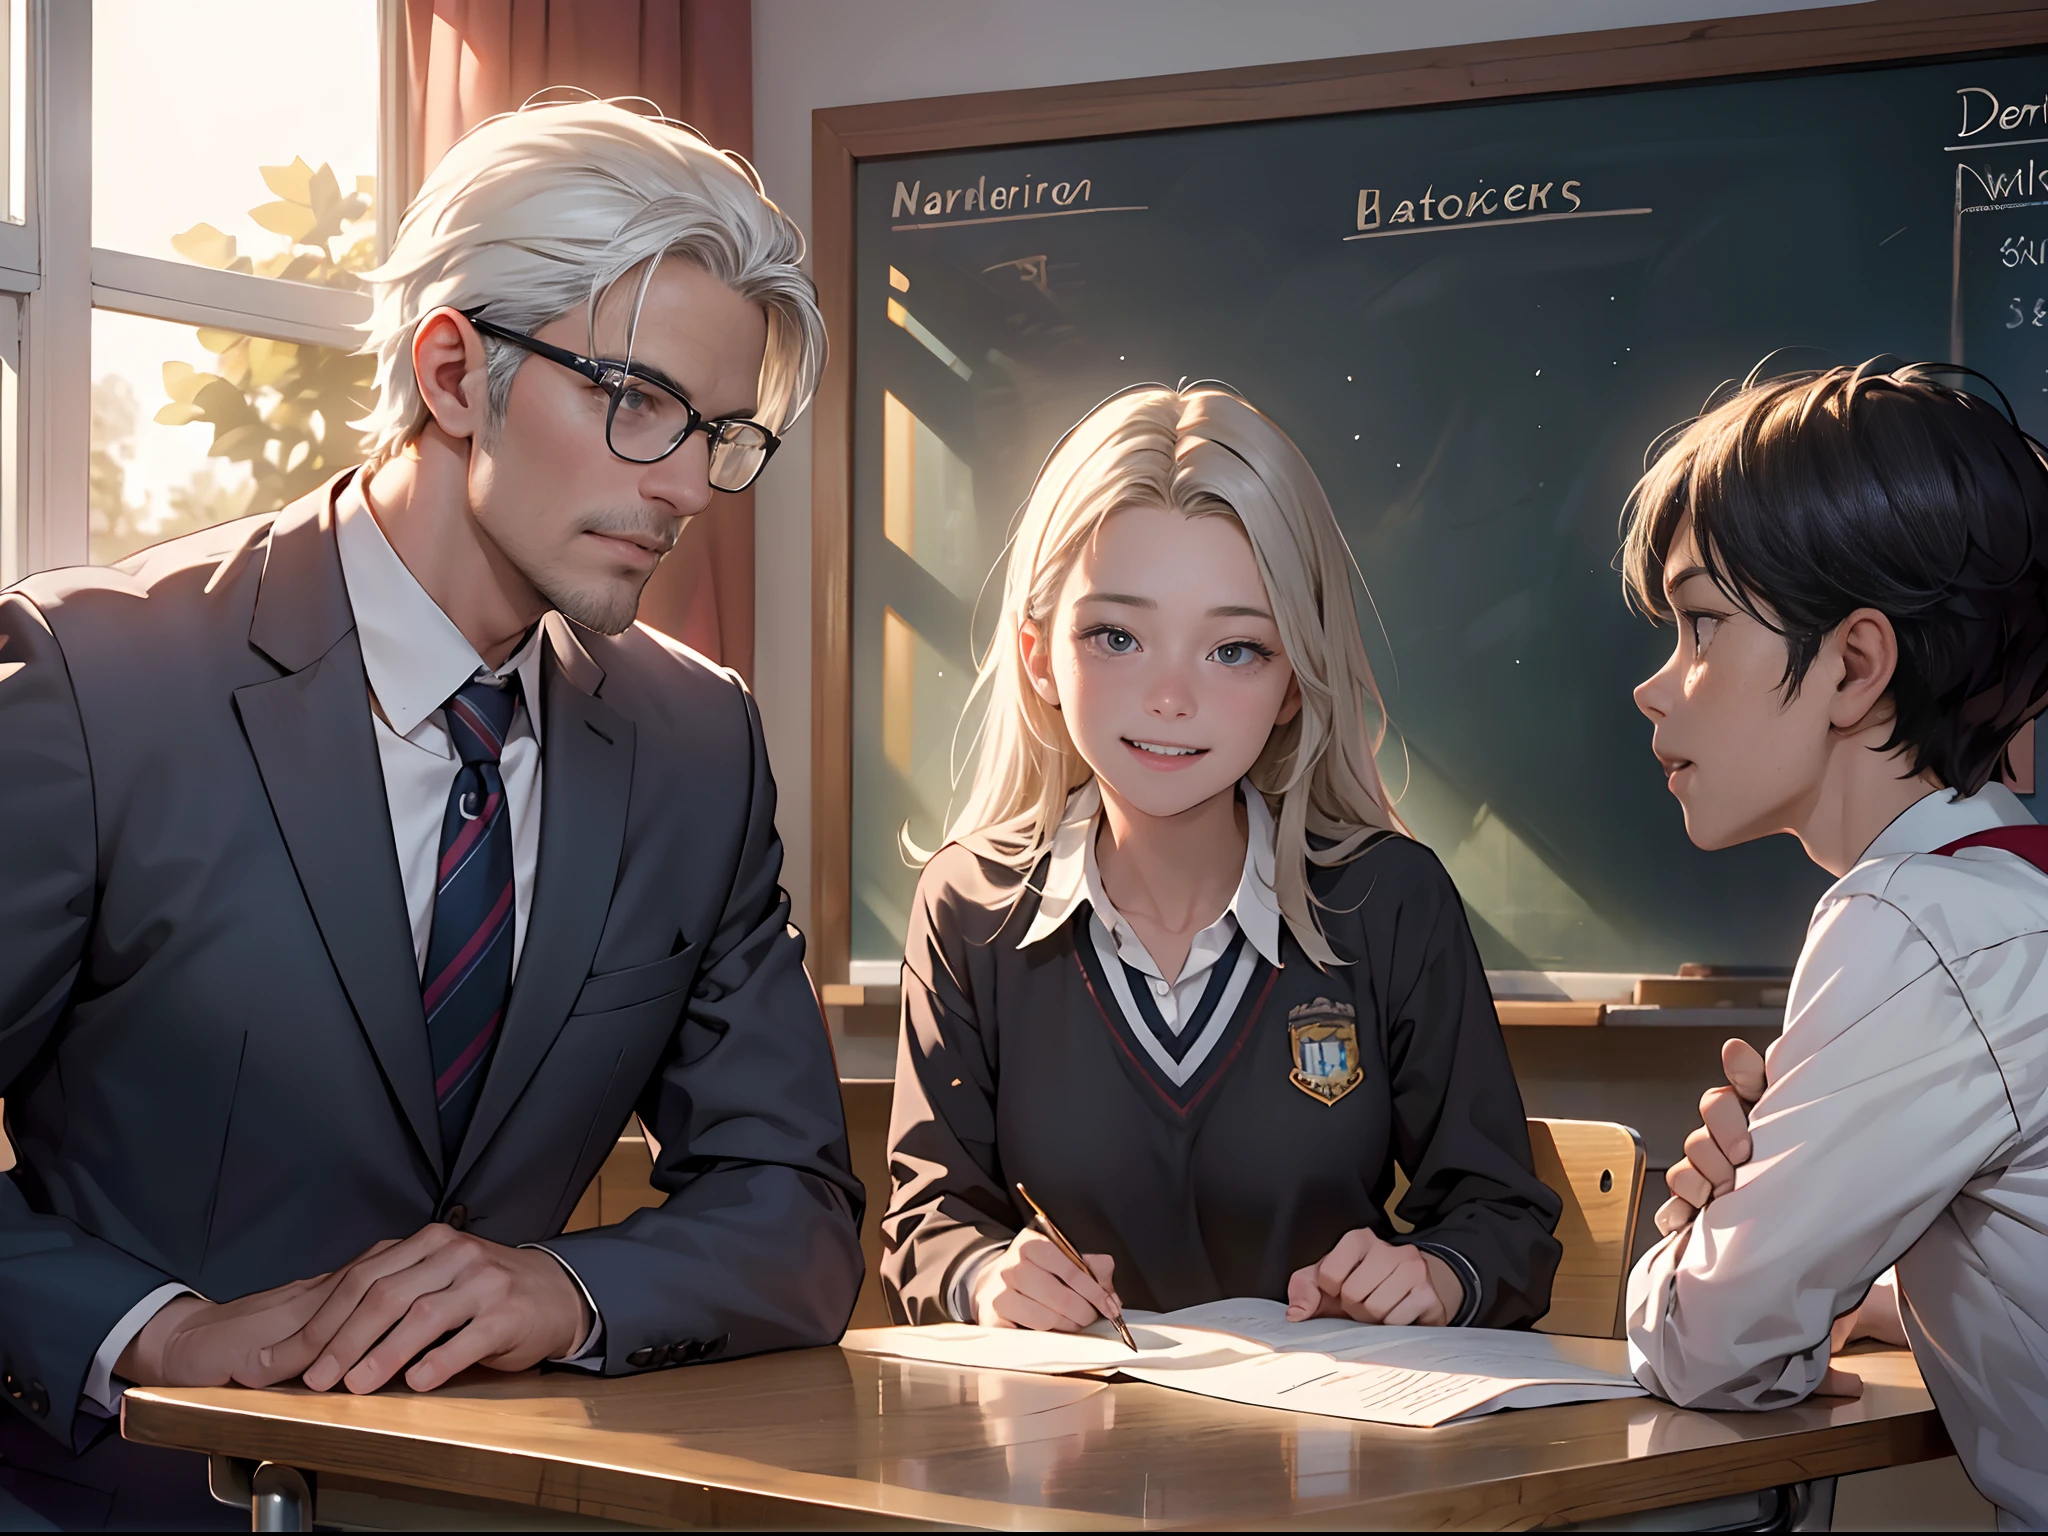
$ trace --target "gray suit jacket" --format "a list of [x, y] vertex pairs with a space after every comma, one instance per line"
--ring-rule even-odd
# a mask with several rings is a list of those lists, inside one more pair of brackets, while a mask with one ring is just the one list
[[[64, 1441], [84, 1442], [74, 1416], [93, 1353], [136, 1301], [172, 1279], [222, 1301], [340, 1265], [371, 1244], [459, 1212], [472, 1232], [507, 1245], [545, 1239], [583, 1278], [604, 1319], [606, 1373], [832, 1341], [842, 1330], [859, 1287], [861, 1187], [851, 1174], [831, 1049], [780, 886], [773, 789], [756, 709], [737, 679], [644, 629], [607, 637], [547, 619], [542, 832], [530, 923], [504, 1024], [473, 1121], [451, 1167], [442, 1163], [419, 986], [357, 642], [334, 539], [330, 487], [291, 507], [168, 542], [111, 568], [54, 570], [0, 594], [0, 1090], [19, 1165], [0, 1182], [0, 1364], [12, 1404]], [[668, 1199], [614, 1226], [556, 1235], [635, 1109], [661, 1145], [653, 1179]]]

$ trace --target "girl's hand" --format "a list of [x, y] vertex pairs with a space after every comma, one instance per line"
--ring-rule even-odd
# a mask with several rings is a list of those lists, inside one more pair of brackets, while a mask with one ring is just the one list
[[996, 1258], [985, 1264], [974, 1280], [971, 1295], [974, 1321], [980, 1325], [1050, 1331], [1079, 1331], [1101, 1317], [1121, 1316], [1121, 1305], [1110, 1286], [1114, 1260], [1106, 1254], [1083, 1254], [1088, 1270], [1077, 1268], [1048, 1237], [1028, 1227]]
[[1464, 1299], [1462, 1283], [1446, 1263], [1414, 1246], [1387, 1242], [1368, 1228], [1348, 1232], [1320, 1263], [1297, 1270], [1289, 1279], [1287, 1320], [1296, 1321], [1319, 1316], [1350, 1318], [1358, 1322], [1393, 1325], [1445, 1326], [1461, 1309]]

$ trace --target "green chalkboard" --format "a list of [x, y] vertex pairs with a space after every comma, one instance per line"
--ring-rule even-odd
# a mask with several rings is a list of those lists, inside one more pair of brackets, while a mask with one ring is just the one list
[[1662, 971], [1684, 962], [1789, 964], [1824, 880], [1789, 838], [1707, 855], [1688, 843], [1630, 696], [1671, 640], [1625, 609], [1614, 564], [1619, 510], [1651, 440], [1773, 352], [1785, 366], [1958, 355], [1999, 379], [2037, 435], [2048, 430], [2048, 60], [2026, 55], [1213, 127], [861, 164], [855, 188], [852, 956], [895, 958], [916, 874], [897, 844], [900, 827], [928, 845], [942, 825], [977, 598], [1032, 474], [1059, 433], [1099, 398], [1132, 381], [1219, 378], [1237, 387], [1294, 435], [1323, 479], [1372, 592], [1365, 628], [1397, 731], [1382, 761], [1406, 817], [1457, 878], [1492, 968]]

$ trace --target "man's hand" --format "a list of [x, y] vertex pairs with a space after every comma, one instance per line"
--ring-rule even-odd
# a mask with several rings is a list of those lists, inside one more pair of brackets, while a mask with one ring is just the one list
[[384, 1245], [339, 1272], [321, 1304], [299, 1330], [273, 1347], [269, 1356], [321, 1392], [341, 1383], [356, 1394], [376, 1391], [403, 1369], [405, 1383], [418, 1392], [434, 1389], [474, 1363], [501, 1370], [520, 1370], [571, 1351], [586, 1334], [591, 1320], [579, 1286], [549, 1252], [501, 1246], [436, 1222], [400, 1242]]
[[1347, 1232], [1320, 1263], [1299, 1269], [1289, 1278], [1287, 1319], [1294, 1322], [1317, 1316], [1348, 1317], [1356, 1321], [1394, 1325], [1445, 1326], [1465, 1301], [1462, 1282], [1444, 1261], [1412, 1245], [1387, 1242], [1368, 1228]]
[[1720, 1051], [1728, 1085], [1710, 1090], [1699, 1101], [1703, 1125], [1689, 1136], [1685, 1144], [1686, 1157], [1666, 1171], [1666, 1183], [1672, 1194], [1654, 1217], [1659, 1231], [1668, 1235], [1686, 1226], [1711, 1198], [1728, 1193], [1735, 1186], [1735, 1169], [1748, 1160], [1752, 1151], [1748, 1113], [1765, 1088], [1764, 1057], [1745, 1041], [1729, 1038]]
[[[271, 1386], [298, 1374], [298, 1367], [273, 1359], [275, 1346], [297, 1334], [328, 1300], [346, 1270], [337, 1270], [217, 1305], [196, 1296], [181, 1296], [164, 1305], [129, 1343], [114, 1365], [115, 1376], [139, 1386]], [[361, 1259], [368, 1260], [392, 1245], [387, 1241], [367, 1251]]]
[[1113, 1258], [1103, 1254], [1083, 1254], [1087, 1272], [1074, 1265], [1053, 1242], [1035, 1229], [1025, 1228], [1004, 1252], [985, 1264], [974, 1279], [971, 1295], [973, 1321], [983, 1326], [1050, 1331], [1078, 1331], [1101, 1317], [1121, 1317], [1121, 1305], [1112, 1288]]

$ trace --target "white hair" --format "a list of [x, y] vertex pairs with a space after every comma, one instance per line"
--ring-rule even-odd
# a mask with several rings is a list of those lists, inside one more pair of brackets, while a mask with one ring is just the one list
[[[374, 300], [364, 350], [376, 354], [377, 401], [363, 424], [368, 462], [382, 463], [419, 435], [428, 419], [410, 356], [419, 321], [440, 306], [479, 312], [499, 324], [528, 333], [588, 303], [594, 352], [597, 303], [617, 281], [640, 268], [631, 322], [659, 260], [685, 258], [766, 312], [768, 331], [757, 416], [779, 432], [809, 403], [822, 370], [826, 339], [813, 284], [802, 270], [802, 232], [767, 198], [746, 160], [715, 148], [686, 125], [590, 99], [532, 105], [484, 121], [460, 139], [434, 167], [400, 223], [387, 260], [366, 275]], [[490, 420], [501, 421], [513, 376], [528, 354], [512, 345], [485, 338]]]
[[1101, 523], [1125, 507], [1157, 507], [1192, 517], [1221, 516], [1238, 523], [1250, 544], [1302, 699], [1299, 713], [1273, 730], [1248, 776], [1276, 813], [1275, 892], [1283, 917], [1305, 952], [1320, 964], [1338, 963], [1315, 914], [1308, 867], [1345, 863], [1384, 831], [1406, 831], [1389, 802], [1375, 757], [1387, 721], [1358, 623], [1353, 582], [1362, 579], [1321, 485], [1299, 448], [1273, 421], [1228, 389], [1205, 383], [1178, 389], [1147, 385], [1117, 394], [1084, 417], [1051, 453], [1028, 495], [1011, 542], [995, 633], [978, 671], [966, 714], [978, 712], [970, 790], [947, 832], [948, 840], [976, 839], [978, 849], [1020, 870], [1030, 871], [1050, 848], [1069, 794], [1092, 776], [1057, 708], [1043, 702], [1025, 674], [1018, 637], [1024, 621], [1048, 625], [1068, 573]]

